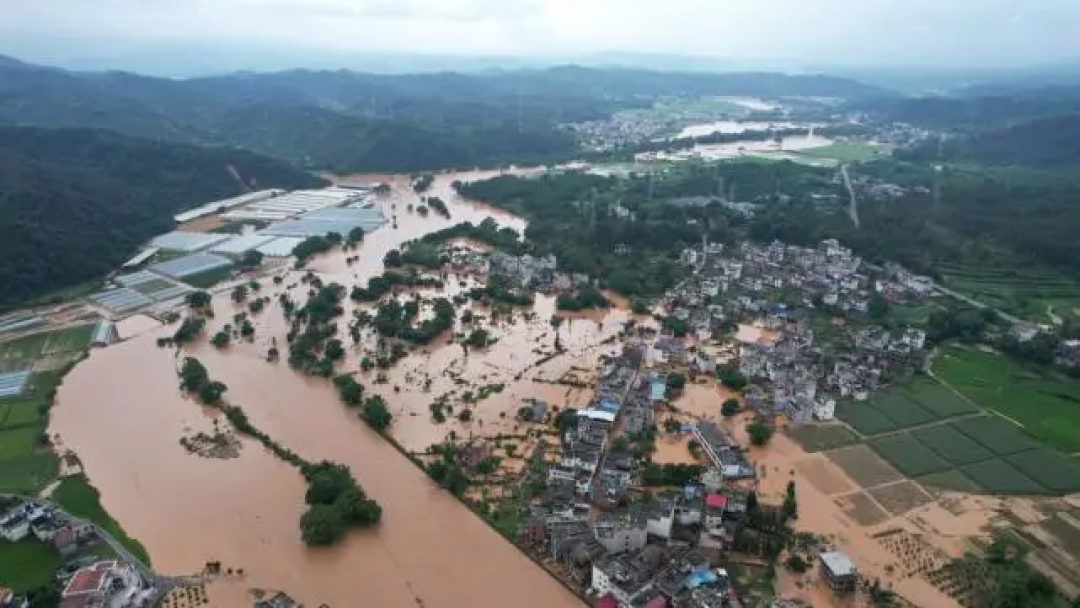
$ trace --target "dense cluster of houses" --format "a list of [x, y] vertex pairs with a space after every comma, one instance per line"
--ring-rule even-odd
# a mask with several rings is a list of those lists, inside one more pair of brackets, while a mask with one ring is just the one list
[[[670, 292], [663, 303], [673, 316], [688, 322], [692, 335], [706, 341], [721, 327], [739, 322], [754, 322], [762, 331], [750, 338], [739, 340], [738, 363], [740, 373], [753, 380], [756, 388], [746, 393], [745, 404], [763, 413], [783, 413], [796, 422], [832, 418], [839, 399], [865, 399], [897, 369], [916, 365], [920, 361], [926, 338], [924, 331], [911, 327], [893, 332], [873, 323], [869, 311], [872, 297], [892, 302], [916, 302], [931, 296], [935, 284], [930, 278], [914, 274], [893, 263], [881, 269], [871, 269], [838, 241], [829, 239], [812, 248], [775, 243], [764, 245], [745, 243], [728, 253], [716, 244], [687, 250], [682, 257], [699, 271]], [[814, 333], [805, 311], [816, 309], [839, 314], [852, 321], [837, 326], [827, 339]]]
[[495, 251], [489, 257], [487, 271], [491, 276], [503, 278], [509, 285], [517, 288], [535, 290], [545, 293], [564, 292], [590, 284], [590, 278], [587, 274], [563, 272], [557, 270], [557, 260], [554, 255], [534, 256], [527, 254], [515, 256], [502, 251]]

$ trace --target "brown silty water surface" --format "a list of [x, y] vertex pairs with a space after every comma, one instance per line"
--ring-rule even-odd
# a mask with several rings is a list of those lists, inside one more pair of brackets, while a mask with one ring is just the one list
[[[95, 352], [69, 374], [60, 390], [49, 430], [80, 456], [105, 505], [131, 535], [142, 541], [160, 573], [185, 574], [199, 571], [210, 559], [244, 572], [209, 587], [212, 606], [248, 606], [250, 588], [282, 589], [308, 605], [351, 607], [579, 606], [581, 602], [447, 493], [342, 405], [328, 381], [304, 377], [263, 359], [273, 337], [284, 348], [285, 325], [275, 296], [300, 280], [300, 272], [289, 271], [281, 288], [265, 283], [263, 290], [274, 302], [256, 318], [256, 339], [219, 351], [203, 343], [190, 349], [208, 368], [213, 377], [228, 384], [227, 400], [242, 407], [255, 425], [308, 460], [328, 459], [348, 464], [365, 490], [383, 506], [383, 521], [376, 529], [355, 532], [333, 549], [308, 549], [302, 544], [298, 527], [305, 487], [299, 473], [247, 439], [239, 459], [217, 460], [188, 455], [178, 442], [187, 433], [213, 430], [209, 413], [178, 393], [175, 352], [155, 346], [156, 339], [175, 330], [169, 327], [139, 331], [133, 339]], [[532, 322], [518, 312], [513, 323], [502, 321], [491, 326], [499, 341], [490, 348], [466, 353], [457, 345], [435, 344], [415, 351], [388, 373], [388, 383], [376, 386], [366, 374], [361, 381], [386, 396], [396, 417], [393, 434], [407, 449], [418, 450], [442, 439], [451, 428], [461, 436], [513, 432], [513, 415], [525, 397], [540, 398], [557, 405], [581, 405], [589, 398], [589, 391], [534, 380], [561, 378], [568, 370], [588, 379], [600, 354], [618, 349], [617, 334], [630, 314], [622, 310], [564, 323], [559, 330], [564, 353], [537, 367], [536, 362], [554, 349], [553, 299], [540, 297]], [[449, 203], [452, 219], [406, 213], [406, 204], [418, 201], [402, 177], [393, 177], [394, 191], [378, 203], [388, 217], [396, 214], [398, 229], [388, 226], [367, 236], [351, 267], [339, 251], [308, 264], [325, 280], [353, 286], [382, 271], [382, 255], [404, 241], [464, 220], [478, 222], [492, 215], [502, 224], [522, 230], [524, 221], [458, 198], [449, 186], [454, 179], [476, 179], [483, 174], [442, 174], [430, 192]], [[473, 384], [504, 383], [504, 391], [476, 404], [473, 422], [433, 425], [427, 406], [435, 396], [458, 388], [447, 370]], [[215, 297], [211, 333], [230, 321], [236, 309], [226, 294]], [[366, 344], [353, 351], [342, 369], [354, 371]], [[349, 301], [339, 327], [343, 334], [353, 307]], [[292, 288], [293, 299], [302, 302], [305, 285]], [[423, 391], [423, 375], [433, 378], [429, 392]]]

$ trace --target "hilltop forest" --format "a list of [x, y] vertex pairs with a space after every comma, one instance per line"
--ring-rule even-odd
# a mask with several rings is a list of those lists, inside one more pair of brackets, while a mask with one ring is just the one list
[[7, 306], [106, 274], [132, 255], [142, 242], [173, 227], [173, 214], [208, 201], [238, 195], [249, 189], [274, 187], [297, 188], [320, 185], [321, 180], [280, 161], [239, 150], [206, 148], [136, 139], [105, 131], [85, 129], [0, 128], [0, 245], [0, 306]]
[[0, 62], [0, 124], [52, 127], [91, 127], [115, 130], [128, 135], [203, 145], [235, 146], [286, 160], [306, 168], [343, 172], [366, 171], [396, 172], [546, 162], [567, 158], [577, 152], [577, 139], [560, 124], [606, 117], [621, 108], [648, 106], [659, 96], [708, 94], [829, 96], [856, 99], [889, 93], [851, 80], [821, 76], [788, 76], [780, 74], [687, 74], [571, 67], [476, 74], [375, 75], [343, 71], [293, 71], [265, 74], [242, 73], [209, 78], [170, 80], [123, 73], [75, 73], [8, 60]]

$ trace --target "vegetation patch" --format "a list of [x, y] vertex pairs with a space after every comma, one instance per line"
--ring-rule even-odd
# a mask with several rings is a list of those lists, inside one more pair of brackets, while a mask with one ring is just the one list
[[1015, 467], [1002, 459], [994, 459], [968, 465], [960, 468], [963, 473], [987, 492], [993, 494], [1045, 494], [1047, 490]]
[[905, 393], [894, 389], [873, 398], [869, 401], [869, 405], [894, 422], [897, 429], [911, 427], [926, 424], [937, 419], [935, 414], [922, 407]]
[[896, 430], [898, 426], [893, 421], [865, 402], [842, 402], [837, 408], [837, 416], [842, 420], [850, 425], [861, 434], [867, 436], [877, 435]]
[[891, 147], [883, 146], [861, 141], [839, 141], [825, 146], [807, 149], [799, 151], [799, 155], [815, 158], [823, 158], [834, 159], [841, 162], [859, 162], [890, 155]]
[[949, 470], [933, 473], [914, 479], [919, 483], [926, 487], [946, 491], [973, 493], [979, 493], [983, 492], [983, 488], [977, 484], [957, 469], [949, 469]]
[[826, 456], [843, 469], [845, 473], [863, 487], [871, 487], [900, 480], [902, 475], [865, 445], [857, 445], [828, 452]]
[[52, 546], [39, 542], [35, 538], [13, 543], [0, 540], [0, 586], [9, 587], [17, 593], [23, 593], [52, 583], [54, 573], [62, 566], [60, 556]]
[[995, 416], [979, 417], [954, 422], [950, 426], [978, 442], [999, 456], [1012, 454], [1024, 451], [1028, 451], [1039, 447], [1038, 442], [1025, 433], [1014, 424]]
[[936, 381], [927, 379], [920, 379], [905, 385], [904, 390], [925, 408], [935, 414], [940, 418], [944, 418], [980, 412], [978, 408], [947, 387]]
[[84, 473], [63, 478], [54, 490], [52, 499], [72, 515], [92, 521], [111, 535], [129, 551], [146, 564], [150, 564], [149, 556], [144, 547], [136, 540], [128, 536], [118, 523], [105, 511], [100, 502], [100, 493], [91, 485]]
[[963, 465], [988, 459], [994, 456], [993, 452], [953, 427], [948, 425], [939, 425], [911, 431], [911, 435], [921, 443], [931, 449], [949, 463], [953, 465]]
[[893, 515], [899, 515], [933, 501], [933, 497], [918, 485], [908, 480], [881, 486], [867, 490], [868, 494], [878, 503]]
[[1038, 483], [1055, 492], [1066, 493], [1080, 490], [1080, 468], [1074, 460], [1045, 449], [1038, 449], [1006, 456], [1005, 460]]
[[817, 452], [835, 449], [853, 444], [860, 441], [860, 437], [843, 424], [803, 424], [790, 429], [787, 433], [808, 452]]
[[1059, 376], [1051, 371], [1022, 365], [996, 353], [961, 347], [954, 347], [946, 349], [934, 362], [934, 373], [970, 399], [983, 406], [996, 411], [1021, 424], [1030, 433], [1050, 446], [1068, 453], [1080, 452], [1080, 382]]
[[914, 477], [948, 469], [951, 466], [934, 452], [908, 434], [903, 434], [874, 440], [868, 443], [875, 451], [908, 477]]

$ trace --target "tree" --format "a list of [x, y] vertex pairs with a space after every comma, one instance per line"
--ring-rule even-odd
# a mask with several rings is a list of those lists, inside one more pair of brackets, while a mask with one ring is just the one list
[[363, 527], [371, 526], [379, 522], [383, 511], [378, 503], [365, 497], [357, 486], [353, 485], [341, 492], [332, 505], [337, 508], [346, 524]]
[[364, 400], [363, 408], [361, 416], [371, 427], [377, 431], [383, 431], [389, 427], [392, 422], [393, 417], [387, 408], [385, 400], [381, 396], [375, 395]]
[[577, 427], [578, 419], [577, 410], [573, 408], [564, 408], [555, 416], [555, 423], [560, 435], [564, 435], [567, 431], [575, 429]]
[[472, 410], [467, 408], [463, 408], [459, 413], [457, 417], [460, 422], [466, 423], [472, 421]]
[[676, 393], [682, 390], [685, 386], [687, 382], [687, 378], [685, 374], [679, 373], [673, 373], [668, 375], [666, 381], [667, 388]]
[[663, 425], [665, 432], [670, 434], [674, 434], [680, 432], [682, 425], [677, 419], [670, 417], [664, 420]]
[[327, 504], [312, 504], [301, 518], [300, 525], [303, 541], [308, 545], [316, 546], [333, 544], [342, 538], [346, 531], [346, 524], [339, 509]]
[[358, 226], [351, 229], [348, 234], [346, 240], [347, 244], [354, 245], [360, 242], [364, 239], [365, 233], [364, 228]]
[[721, 383], [735, 391], [741, 391], [748, 383], [747, 378], [736, 368], [728, 366], [717, 368], [716, 374]]
[[773, 435], [773, 430], [771, 426], [759, 420], [755, 420], [746, 426], [746, 430], [750, 438], [751, 443], [756, 446], [763, 446], [767, 444]]
[[188, 294], [185, 299], [188, 306], [194, 309], [200, 309], [209, 306], [212, 300], [212, 297], [210, 293], [206, 291], [200, 290]]
[[231, 338], [230, 334], [225, 331], [218, 331], [211, 339], [211, 344], [215, 347], [219, 349], [225, 348], [229, 345]]
[[787, 569], [798, 574], [806, 573], [810, 568], [810, 564], [804, 559], [802, 555], [796, 553], [789, 556], [785, 563]]
[[239, 261], [240, 266], [248, 269], [252, 269], [260, 267], [265, 256], [259, 251], [253, 249], [243, 252]]
[[783, 511], [785, 518], [792, 519], [797, 519], [798, 515], [798, 508], [795, 490], [795, 484], [794, 480], [789, 480], [786, 490], [785, 498], [783, 504]]
[[486, 329], [479, 328], [473, 329], [463, 343], [468, 346], [472, 347], [481, 348], [485, 347], [493, 341], [489, 333]]
[[729, 398], [722, 403], [721, 408], [721, 412], [722, 416], [729, 418], [737, 414], [741, 407], [738, 399], [734, 398]]
[[243, 302], [246, 298], [248, 294], [248, 290], [247, 286], [243, 285], [238, 285], [231, 291], [231, 298], [234, 303], [239, 303]]

